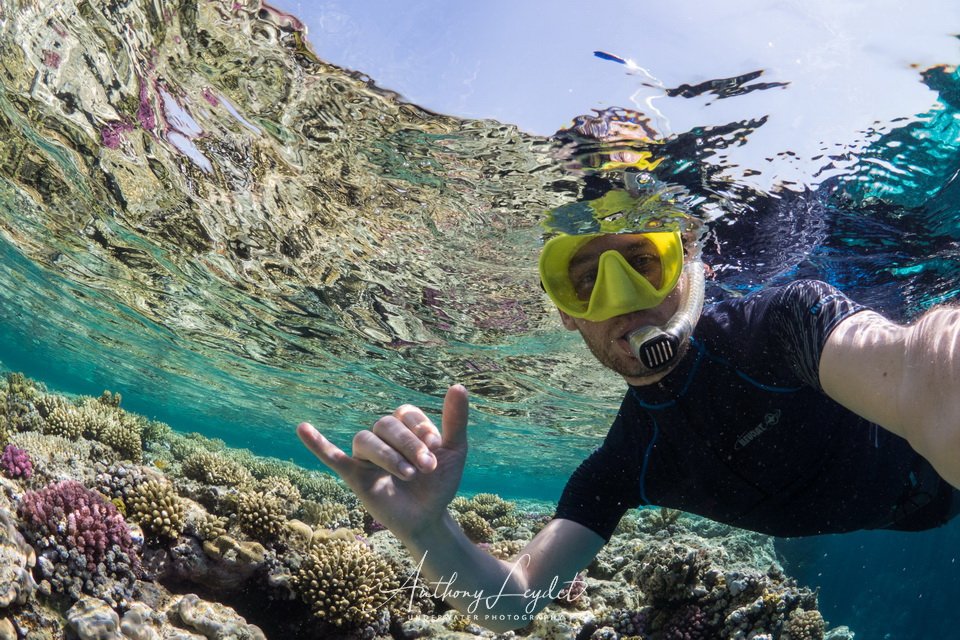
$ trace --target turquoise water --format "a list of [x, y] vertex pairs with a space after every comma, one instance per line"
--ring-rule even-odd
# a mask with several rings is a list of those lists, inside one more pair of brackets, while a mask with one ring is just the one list
[[[0, 362], [59, 391], [97, 395], [106, 388], [123, 394], [123, 408], [266, 455], [318, 467], [294, 437], [293, 425], [308, 419], [346, 448], [353, 433], [405, 401], [436, 411], [446, 385], [461, 381], [473, 392], [472, 453], [463, 489], [554, 502], [571, 470], [599, 442], [619, 403], [622, 383], [596, 366], [574, 336], [561, 330], [536, 283], [535, 265], [542, 212], [611, 187], [611, 179], [583, 169], [592, 154], [612, 152], [582, 143], [566, 146], [498, 122], [465, 120], [424, 111], [352, 74], [322, 62], [269, 11], [230, 9], [226, 3], [188, 4], [159, 16], [147, 5], [110, 10], [79, 3], [48, 15], [42, 4], [3, 15], [0, 102]], [[938, 302], [954, 300], [960, 287], [960, 77], [951, 66], [915, 70], [929, 91], [929, 110], [875, 125], [837, 149], [825, 139], [821, 174], [805, 184], [756, 185], [748, 167], [728, 165], [724, 154], [763, 133], [767, 117], [742, 117], [723, 125], [695, 125], [654, 140], [633, 140], [612, 151], [648, 152], [658, 160], [657, 178], [686, 188], [693, 212], [708, 225], [704, 257], [716, 274], [708, 293], [714, 300], [802, 276], [828, 279], [861, 301], [904, 321]], [[859, 638], [949, 637], [958, 621], [949, 605], [960, 597], [960, 572], [955, 561], [960, 532], [956, 523], [940, 531], [911, 535], [874, 533], [783, 543], [789, 564], [802, 581], [821, 585], [824, 615], [855, 628]], [[704, 85], [701, 91], [733, 105], [747, 93], [785, 90], [747, 76]]]

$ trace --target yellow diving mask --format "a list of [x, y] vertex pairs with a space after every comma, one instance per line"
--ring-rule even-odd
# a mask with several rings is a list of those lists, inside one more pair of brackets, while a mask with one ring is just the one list
[[549, 297], [562, 311], [573, 317], [599, 322], [615, 316], [656, 307], [674, 290], [683, 270], [684, 256], [681, 235], [678, 231], [635, 233], [596, 233], [577, 235], [561, 234], [547, 241], [540, 256], [539, 267], [542, 284]]

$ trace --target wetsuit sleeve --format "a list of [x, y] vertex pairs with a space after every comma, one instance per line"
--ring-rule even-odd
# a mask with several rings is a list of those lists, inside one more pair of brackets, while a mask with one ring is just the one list
[[775, 339], [790, 357], [790, 364], [795, 374], [805, 383], [822, 391], [819, 378], [819, 366], [822, 350], [831, 332], [844, 319], [867, 308], [853, 301], [831, 285], [819, 281], [799, 280], [781, 288], [772, 301], [770, 311], [771, 330]]
[[635, 429], [628, 428], [622, 409], [603, 444], [590, 455], [576, 470], [568, 481], [559, 502], [555, 517], [574, 521], [592, 530], [608, 542], [626, 510], [640, 505], [638, 446]]

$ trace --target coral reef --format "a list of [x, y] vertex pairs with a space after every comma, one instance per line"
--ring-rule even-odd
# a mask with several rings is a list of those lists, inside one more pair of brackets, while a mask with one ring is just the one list
[[33, 549], [26, 541], [15, 526], [15, 522], [12, 513], [0, 508], [0, 610], [14, 604], [24, 604], [31, 595], [36, 586], [32, 574], [32, 569], [36, 562], [36, 557]]
[[[2, 395], [10, 442], [0, 460], [5, 476], [0, 483], [0, 638], [27, 637], [32, 631], [60, 629], [65, 619], [72, 638], [235, 638], [298, 637], [320, 639], [447, 637], [693, 640], [705, 638], [724, 640], [842, 640], [853, 635], [843, 627], [827, 631], [814, 592], [794, 584], [778, 567], [770, 538], [669, 511], [645, 510], [629, 515], [589, 568], [558, 588], [553, 604], [521, 630], [500, 636], [484, 629], [482, 619], [453, 613], [426, 589], [409, 587], [421, 580], [417, 563], [390, 532], [381, 529], [336, 479], [237, 451], [202, 436], [177, 434], [161, 424], [135, 431], [143, 442], [142, 462], [123, 458], [117, 449], [96, 439], [105, 432], [86, 423], [74, 441], [49, 427], [49, 416], [113, 424], [149, 425], [144, 419], [124, 413], [115, 394], [70, 401], [20, 376], [8, 376]], [[456, 498], [450, 508], [465, 530], [498, 558], [513, 559], [549, 517], [540, 512], [527, 513], [492, 493]], [[33, 459], [33, 476], [13, 470], [24, 468], [23, 450]], [[180, 595], [192, 586], [219, 599], [214, 602], [192, 594]]]

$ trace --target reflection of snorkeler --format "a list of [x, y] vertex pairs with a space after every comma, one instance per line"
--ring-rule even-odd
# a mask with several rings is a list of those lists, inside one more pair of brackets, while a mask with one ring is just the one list
[[[960, 350], [960, 309], [939, 306], [908, 327], [895, 324], [822, 282], [805, 280], [701, 308], [703, 278], [696, 243], [665, 227], [652, 232], [622, 211], [583, 207], [552, 213], [552, 232], [539, 260], [542, 283], [567, 329], [578, 331], [595, 357], [627, 381], [626, 395], [604, 443], [572, 474], [552, 521], [525, 546], [518, 564], [498, 560], [469, 541], [446, 509], [458, 488], [467, 453], [467, 391], [457, 384], [448, 390], [439, 427], [418, 408], [406, 404], [354, 437], [352, 455], [346, 454], [305, 423], [297, 428], [302, 441], [355, 491], [372, 515], [391, 529], [417, 559], [425, 555], [424, 570], [431, 580], [456, 575], [458, 591], [514, 594], [546, 589], [553, 579], [568, 580], [591, 561], [629, 508], [651, 504], [681, 509], [736, 526], [786, 537], [867, 529], [919, 530], [940, 526], [958, 513], [960, 497]], [[527, 599], [500, 598], [487, 624], [495, 629], [525, 624]], [[471, 599], [450, 602], [463, 609]]]

